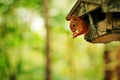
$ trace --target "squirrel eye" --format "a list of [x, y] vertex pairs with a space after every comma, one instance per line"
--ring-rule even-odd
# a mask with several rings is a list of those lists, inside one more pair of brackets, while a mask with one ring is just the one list
[[76, 26], [75, 23], [72, 23], [72, 26], [75, 27]]

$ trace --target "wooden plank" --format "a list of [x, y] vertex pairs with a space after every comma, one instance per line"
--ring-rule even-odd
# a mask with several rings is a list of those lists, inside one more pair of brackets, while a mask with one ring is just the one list
[[[82, 2], [81, 0], [78, 0], [73, 7], [66, 17], [66, 20], [69, 20], [71, 17], [73, 15], [80, 16], [78, 17], [86, 15], [87, 13], [95, 10], [99, 8], [101, 6], [97, 4], [88, 3], [86, 2]], [[88, 9], [85, 8], [85, 4], [87, 4]]]
[[78, 0], [73, 7], [66, 17], [66, 20], [69, 20], [71, 17], [76, 11], [79, 7], [81, 3], [81, 0]]
[[[88, 2], [82, 2], [80, 6], [79, 11], [76, 11], [79, 13], [75, 13], [79, 16], [83, 16], [90, 12], [94, 11], [99, 8], [100, 8], [100, 5], [96, 4], [86, 3]], [[85, 6], [86, 4], [87, 8], [86, 10]]]
[[104, 35], [92, 40], [91, 42], [94, 43], [108, 43], [114, 41], [119, 41], [120, 39], [120, 33], [111, 33], [113, 34], [108, 34]]
[[112, 30], [112, 25], [113, 27], [112, 20], [112, 13], [108, 13], [110, 12], [106, 13], [106, 29], [108, 30]]
[[94, 4], [101, 4], [102, 3], [101, 0], [80, 0], [82, 1]]
[[97, 25], [99, 36], [107, 34], [106, 29], [106, 22], [107, 21], [103, 20], [98, 23], [97, 24]]
[[120, 12], [120, 0], [102, 0], [102, 8], [103, 12]]

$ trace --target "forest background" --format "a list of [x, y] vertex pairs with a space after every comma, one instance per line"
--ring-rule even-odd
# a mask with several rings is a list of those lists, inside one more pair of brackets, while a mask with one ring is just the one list
[[[120, 42], [118, 41], [113, 42], [106, 44], [96, 44], [90, 43], [84, 40], [84, 36], [82, 35], [77, 38], [73, 39], [69, 27], [69, 23], [65, 18], [68, 13], [73, 6], [75, 4], [76, 0], [48, 0], [50, 1], [44, 0], [0, 0], [0, 80], [51, 80], [103, 80], [105, 76], [105, 63], [104, 54], [107, 50], [108, 51], [113, 54], [111, 54], [113, 61], [112, 63], [115, 67], [117, 62], [116, 59], [116, 55], [118, 52], [120, 48]], [[114, 78], [116, 79], [116, 75]]]

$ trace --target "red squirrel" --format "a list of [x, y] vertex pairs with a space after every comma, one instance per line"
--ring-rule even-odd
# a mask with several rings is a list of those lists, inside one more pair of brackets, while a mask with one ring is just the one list
[[74, 38], [82, 34], [88, 33], [87, 32], [89, 29], [89, 25], [82, 19], [74, 15], [72, 17], [71, 15], [70, 22], [70, 28], [73, 34], [73, 38]]

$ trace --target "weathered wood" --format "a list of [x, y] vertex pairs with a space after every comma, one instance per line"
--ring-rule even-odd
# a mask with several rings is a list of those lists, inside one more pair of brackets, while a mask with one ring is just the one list
[[120, 12], [120, 0], [102, 0], [102, 8], [103, 12]]
[[[83, 16], [90, 12], [94, 11], [99, 8], [100, 8], [100, 5], [94, 4], [94, 5], [90, 3], [88, 3], [82, 2], [80, 6], [81, 7], [77, 12], [79, 13], [75, 13], [79, 16]], [[86, 3], [87, 8], [86, 10], [85, 5]]]
[[100, 36], [99, 37], [92, 40], [91, 42], [94, 43], [108, 43], [112, 41], [119, 41], [120, 39], [120, 33], [110, 33], [112, 34], [107, 34]]
[[72, 15], [74, 15], [77, 10], [78, 10], [81, 3], [81, 2], [82, 1], [78, 0], [73, 7], [66, 17], [66, 20], [69, 20], [70, 19]]
[[101, 4], [101, 0], [80, 0], [82, 1], [95, 4]]
[[112, 20], [112, 13], [107, 12], [106, 15], [106, 29], [108, 30], [112, 30], [112, 25], [113, 27]]
[[[120, 40], [120, 0], [78, 0], [76, 4], [74, 6], [70, 12], [67, 16], [66, 19], [69, 20], [72, 15], [75, 15], [86, 20], [86, 21], [90, 23], [90, 27], [88, 32], [85, 35], [85, 39], [90, 42], [97, 43], [107, 43], [112, 41], [116, 41]], [[91, 20], [90, 18], [91, 16]]]
[[97, 25], [99, 36], [107, 34], [106, 29], [106, 20], [102, 20], [104, 21], [99, 21], [101, 22], [97, 23], [96, 27]]
[[69, 20], [72, 15], [82, 16], [88, 13], [89, 12], [93, 11], [100, 7], [100, 5], [96, 4], [94, 4], [94, 5], [90, 3], [86, 3], [87, 7], [87, 9], [85, 9], [85, 4], [84, 0], [82, 1], [83, 0], [78, 0], [70, 11], [66, 17], [66, 20]]

